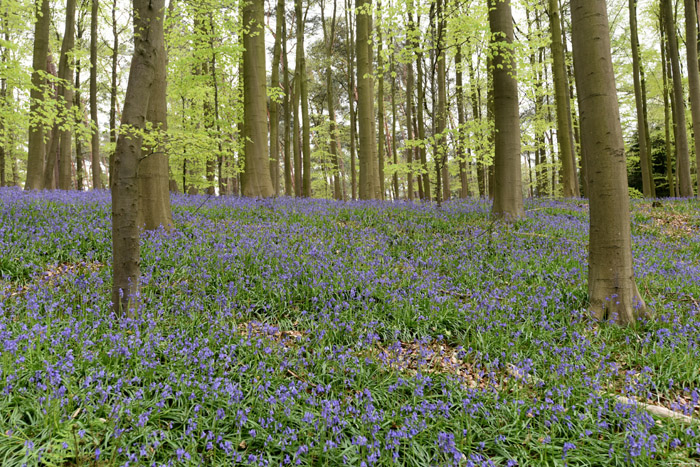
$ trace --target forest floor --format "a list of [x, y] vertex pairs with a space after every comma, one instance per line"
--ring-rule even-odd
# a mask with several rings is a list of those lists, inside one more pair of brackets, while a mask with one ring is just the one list
[[[175, 231], [147, 233], [142, 240], [142, 296], [136, 319], [119, 319], [110, 312], [111, 254], [109, 193], [26, 193], [16, 189], [0, 189], [0, 465], [317, 465], [700, 465], [700, 204], [694, 200], [663, 200], [659, 208], [640, 200], [633, 202], [633, 243], [637, 281], [645, 301], [656, 313], [655, 319], [630, 329], [590, 319], [586, 310], [588, 204], [582, 200], [527, 200], [527, 218], [510, 226], [490, 221], [488, 201], [451, 201], [438, 210], [434, 205], [280, 199], [262, 200], [173, 196]], [[686, 416], [674, 418], [651, 416], [646, 403]]]

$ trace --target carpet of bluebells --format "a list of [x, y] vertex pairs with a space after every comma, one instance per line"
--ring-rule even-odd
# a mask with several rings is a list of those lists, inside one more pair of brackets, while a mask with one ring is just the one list
[[0, 462], [1, 466], [270, 465], [492, 465], [694, 465], [700, 462], [700, 423], [653, 417], [641, 404], [620, 402], [616, 394], [700, 419], [700, 205], [694, 200], [664, 200], [660, 208], [639, 200], [633, 204], [633, 242], [638, 286], [657, 318], [628, 329], [592, 320], [586, 312], [587, 205], [584, 200], [527, 201], [527, 218], [512, 225], [491, 222], [485, 200], [452, 201], [443, 205], [282, 199], [266, 200], [173, 196], [176, 230], [145, 233], [142, 239], [142, 290], [138, 312], [133, 319], [115, 317], [110, 308], [111, 254], [109, 193], [26, 193], [16, 189], [0, 189]]

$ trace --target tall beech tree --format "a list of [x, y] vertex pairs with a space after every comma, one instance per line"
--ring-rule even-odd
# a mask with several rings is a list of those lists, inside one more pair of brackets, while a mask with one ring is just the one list
[[[696, 171], [700, 171], [700, 152], [697, 141], [700, 139], [700, 72], [698, 62], [698, 21], [696, 0], [684, 0], [685, 16], [686, 46], [686, 50], [688, 77], [693, 133], [695, 140]], [[697, 176], [697, 191], [699, 197], [700, 195], [700, 176]]]
[[[280, 164], [279, 155], [279, 126], [280, 104], [277, 99], [271, 99], [269, 108], [270, 132], [270, 170], [275, 196], [279, 195], [279, 168]], [[285, 13], [284, 0], [278, 0], [276, 7], [276, 18], [275, 39], [273, 51], [271, 77], [271, 86], [278, 89], [280, 85], [279, 72], [282, 48], [281, 44], [282, 36], [282, 28], [285, 21]]]
[[50, 22], [51, 24], [49, 0], [40, 0], [36, 5], [36, 20], [34, 30], [33, 63], [32, 78], [31, 76], [32, 87], [30, 91], [30, 122], [28, 143], [27, 172], [25, 189], [36, 190], [43, 188], [43, 179], [45, 148], [45, 134], [44, 125], [40, 118], [42, 104], [45, 95], [46, 81], [47, 59], [49, 48]]
[[370, 29], [371, 7], [371, 0], [356, 0], [356, 43], [358, 112], [359, 134], [359, 158], [360, 162], [359, 179], [359, 199], [376, 199], [379, 188], [377, 184], [376, 139], [374, 119], [373, 84], [372, 78]]
[[65, 29], [61, 49], [59, 63], [59, 74], [58, 97], [62, 98], [63, 110], [63, 116], [59, 120], [59, 126], [55, 126], [55, 130], [59, 131], [60, 138], [58, 162], [58, 188], [65, 190], [72, 189], [72, 130], [68, 124], [73, 103], [74, 92], [72, 84], [73, 80], [73, 54], [75, 43], [75, 24], [76, 0], [67, 0], [65, 15]]
[[630, 212], [625, 151], [620, 121], [618, 101], [610, 47], [609, 26], [605, 0], [571, 0], [573, 51], [577, 89], [580, 95], [581, 113], [581, 137], [586, 140], [586, 148], [589, 167], [590, 229], [588, 293], [591, 313], [599, 320], [609, 319], [623, 325], [633, 324], [640, 317], [648, 316], [646, 307], [637, 289], [634, 276], [631, 242]]
[[[674, 111], [676, 135], [676, 149], [678, 176], [679, 195], [683, 197], [693, 196], [693, 191], [690, 174], [689, 150], [684, 101], [685, 102], [679, 58], [678, 46], [671, 0], [661, 0], [661, 4], [667, 42], [668, 56], [671, 66], [671, 78], [673, 89]], [[696, 59], [694, 68], [698, 67]]]
[[159, 43], [163, 38], [164, 6], [165, 0], [133, 0], [134, 44], [134, 53], [131, 63], [119, 134], [113, 160], [114, 172], [112, 179], [112, 230], [113, 264], [112, 302], [115, 313], [132, 315], [135, 311], [140, 279], [140, 256], [138, 214], [139, 206], [139, 194], [138, 173], [148, 112], [158, 73], [158, 61], [164, 58], [158, 55], [163, 53]]
[[555, 92], [557, 138], [562, 166], [562, 185], [564, 197], [579, 197], [575, 156], [575, 150], [573, 142], [573, 130], [569, 103], [570, 99], [563, 44], [560, 22], [560, 14], [558, 0], [549, 0], [549, 7], [553, 77]]
[[244, 107], [244, 128], [243, 135], [245, 143], [245, 159], [244, 170], [242, 179], [244, 196], [253, 197], [270, 197], [274, 195], [269, 168], [268, 137], [267, 132], [267, 104], [265, 58], [264, 21], [264, 2], [250, 1], [243, 4], [243, 22], [245, 30], [243, 37], [244, 50], [243, 55]]
[[637, 0], [629, 0], [630, 34], [631, 47], [633, 63], [633, 77], [637, 118], [637, 131], [639, 144], [640, 162], [642, 177], [643, 192], [644, 196], [648, 198], [653, 196], [653, 174], [651, 169], [649, 143], [647, 138], [648, 132], [645, 121], [644, 114], [644, 97], [642, 92], [641, 77], [641, 67], [639, 49], [639, 44], [637, 26]]
[[173, 226], [169, 188], [168, 156], [165, 149], [166, 135], [168, 129], [167, 118], [167, 56], [165, 47], [163, 27], [154, 29], [151, 39], [151, 43], [155, 50], [154, 66], [155, 70], [146, 118], [149, 125], [150, 140], [146, 146], [146, 151], [139, 160], [138, 173], [139, 199], [139, 205], [137, 222], [139, 227], [148, 230], [154, 230], [162, 226], [169, 231]]
[[493, 216], [510, 221], [525, 217], [522, 189], [520, 131], [519, 111], [515, 56], [513, 48], [514, 34], [510, 0], [489, 0], [489, 22], [491, 30], [491, 42], [493, 85], [493, 109], [495, 129], [494, 141], [495, 153]]
[[310, 137], [311, 133], [309, 111], [308, 82], [308, 78], [306, 68], [306, 59], [304, 47], [304, 13], [302, 7], [302, 0], [295, 0], [295, 12], [297, 28], [296, 32], [297, 36], [296, 61], [296, 65], [299, 95], [298, 97], [301, 105], [301, 127], [302, 133], [301, 148], [302, 168], [301, 166], [302, 179], [302, 196], [311, 198], [311, 154]]
[[98, 119], [97, 92], [97, 85], [98, 65], [97, 61], [98, 43], [99, 1], [100, 0], [91, 0], [90, 47], [90, 116], [93, 126], [91, 134], [91, 155], [92, 181], [94, 189], [103, 189], [100, 153], [100, 135]]

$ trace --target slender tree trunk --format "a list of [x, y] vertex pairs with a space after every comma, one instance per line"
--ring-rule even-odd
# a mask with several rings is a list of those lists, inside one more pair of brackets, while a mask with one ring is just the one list
[[669, 189], [668, 197], [674, 197], [676, 192], [675, 181], [673, 166], [673, 154], [671, 144], [671, 104], [672, 98], [669, 83], [670, 79], [669, 75], [670, 69], [666, 52], [667, 48], [665, 29], [663, 22], [663, 10], [659, 19], [659, 28], [661, 40], [660, 45], [662, 61], [662, 71], [663, 89], [664, 111], [665, 145], [666, 161], [666, 167], [667, 181]]
[[[76, 0], [67, 0], [66, 5], [65, 28], [59, 64], [59, 96], [63, 96], [64, 113], [63, 122], [68, 122], [70, 118], [70, 113], [72, 108], [74, 93], [71, 85], [73, 81], [72, 54], [75, 43], [75, 20]], [[64, 190], [69, 190], [72, 186], [72, 130], [68, 128], [59, 130], [60, 136], [58, 168], [59, 172], [58, 183], [58, 188]]]
[[[678, 45], [673, 18], [674, 19], [671, 0], [662, 0], [662, 4], [669, 54], [672, 70], [672, 77], [675, 106], [676, 140], [676, 150], [678, 167], [679, 187], [680, 196], [685, 197], [693, 196], [693, 188], [691, 183], [690, 172], [689, 149], [687, 135], [682, 79], [679, 61]], [[697, 63], [696, 59], [693, 63]]]
[[640, 162], [642, 177], [643, 193], [646, 198], [652, 197], [652, 184], [651, 175], [649, 171], [649, 143], [647, 139], [647, 132], [645, 131], [644, 120], [643, 99], [641, 87], [640, 72], [639, 42], [637, 28], [637, 17], [636, 10], [637, 0], [629, 0], [630, 30], [630, 35], [633, 64], [633, 76], [635, 96], [635, 101], [637, 117], [637, 129], [639, 145]]
[[370, 34], [371, 0], [356, 0], [356, 40], [358, 95], [358, 118], [359, 124], [360, 154], [359, 195], [360, 199], [376, 199], [379, 188], [375, 185], [378, 175], [374, 172], [377, 168], [375, 150], [376, 152], [376, 139], [374, 121], [372, 82], [371, 73]]
[[[139, 207], [137, 221], [139, 227], [148, 230], [155, 230], [162, 226], [167, 230], [173, 229], [173, 221], [170, 201], [169, 178], [169, 162], [165, 142], [168, 128], [167, 119], [167, 54], [165, 48], [164, 28], [159, 26], [152, 31], [150, 38], [150, 46], [154, 49], [155, 55], [152, 63], [155, 68], [147, 110], [147, 121], [151, 123], [152, 132], [156, 142], [146, 147], [147, 153], [142, 155], [139, 161], [138, 173]], [[164, 22], [165, 10], [156, 13], [160, 22]]]
[[90, 63], [91, 67], [90, 76], [90, 114], [93, 127], [91, 133], [91, 153], [92, 181], [93, 189], [103, 189], [102, 174], [100, 155], [100, 135], [98, 119], [97, 92], [97, 56], [99, 0], [91, 0], [91, 31], [90, 54]]
[[304, 47], [304, 17], [302, 9], [302, 0], [295, 0], [295, 11], [297, 28], [296, 65], [298, 81], [299, 97], [301, 104], [302, 144], [302, 193], [304, 197], [311, 197], [311, 160], [310, 137], [310, 128], [308, 94], [308, 81], [306, 69], [306, 61]]
[[565, 63], [558, 0], [549, 0], [550, 27], [552, 42], [551, 46], [553, 61], [552, 65], [554, 82], [557, 124], [557, 137], [563, 174], [562, 180], [564, 197], [579, 197], [576, 181], [575, 155], [572, 135], [571, 116], [568, 104], [570, 100]]
[[134, 10], [134, 53], [131, 64], [128, 83], [122, 116], [122, 127], [135, 130], [120, 132], [114, 156], [114, 169], [112, 191], [112, 212], [113, 274], [112, 297], [113, 309], [118, 314], [134, 315], [140, 280], [140, 261], [139, 230], [137, 220], [139, 205], [138, 169], [142, 151], [142, 137], [140, 133], [145, 127], [150, 98], [156, 78], [159, 49], [157, 43], [163, 32], [164, 0], [133, 0]]
[[[423, 67], [423, 54], [418, 51], [416, 60], [417, 82], [417, 107], [416, 114], [417, 136], [420, 141], [419, 151], [421, 171], [422, 187], [422, 199], [430, 201], [431, 197], [430, 180], [430, 171], [428, 167], [425, 139], [426, 139], [425, 130], [424, 108], [425, 106], [425, 91]], [[420, 47], [416, 39], [415, 48]]]
[[[220, 112], [220, 106], [219, 89], [217, 67], [217, 54], [214, 42], [216, 34], [214, 30], [214, 26], [213, 13], [209, 12], [209, 23], [211, 27], [211, 35], [209, 45], [211, 52], [211, 79], [213, 91], [214, 105], [214, 122], [217, 135], [221, 135]], [[218, 153], [216, 158], [219, 195], [228, 195], [228, 184], [224, 175], [224, 152], [223, 143], [219, 137], [217, 144]], [[170, 7], [173, 4], [171, 0]]]
[[355, 58], [355, 47], [352, 46], [355, 42], [353, 35], [352, 15], [350, 15], [351, 5], [351, 0], [346, 0], [345, 5], [345, 12], [347, 55], [348, 95], [349, 114], [350, 124], [350, 155], [351, 177], [351, 194], [352, 200], [356, 200], [358, 196], [358, 187], [356, 163], [356, 148], [357, 132], [355, 106], [355, 99], [356, 95], [354, 66]]
[[[698, 19], [695, 0], [684, 0], [685, 12], [687, 67], [688, 71], [689, 95], [692, 119], [693, 136], [697, 142], [700, 138], [700, 71], [698, 61]], [[700, 174], [700, 151], [696, 143], [695, 150], [697, 174]], [[696, 179], [698, 196], [700, 196], [700, 175]]]
[[[384, 74], [383, 51], [383, 36], [380, 21], [377, 21], [377, 73], [377, 122], [379, 134], [377, 148], [378, 174], [380, 199], [384, 199], [386, 195], [385, 184], [385, 175], [384, 171], [385, 165], [385, 115], [384, 90]], [[378, 0], [378, 10], [377, 12], [378, 18], [381, 13], [381, 0]]]
[[464, 147], [464, 126], [466, 122], [464, 107], [463, 72], [461, 46], [458, 44], [455, 57], [456, 79], [456, 101], [458, 116], [457, 141], [457, 146], [456, 157], [459, 162], [460, 184], [461, 188], [460, 195], [461, 198], [467, 198], [469, 194], [466, 157]]
[[489, 20], [492, 36], [493, 63], [494, 111], [495, 134], [494, 138], [495, 154], [493, 216], [510, 221], [524, 217], [524, 210], [521, 175], [520, 135], [518, 97], [514, 51], [512, 47], [514, 36], [510, 0], [500, 1], [489, 0]]
[[[391, 131], [392, 155], [393, 163], [395, 170], [398, 165], [397, 130], [397, 113], [396, 90], [396, 80], [395, 55], [392, 55], [390, 67], [391, 85], [391, 101], [392, 123]], [[394, 170], [392, 181], [394, 193], [394, 199], [398, 200], [400, 195], [399, 192], [399, 179], [398, 172]], [[395, 46], [395, 44], [392, 40], [391, 47]]]
[[[117, 140], [116, 117], [117, 95], [118, 91], [117, 82], [118, 78], [117, 74], [119, 51], [119, 34], [117, 18], [117, 4], [118, 0], [113, 0], [111, 14], [113, 40], [111, 62], [110, 108], [109, 116], [110, 134], [110, 142], [115, 145]], [[109, 154], [109, 186], [111, 187], [113, 183], [112, 172], [113, 174], [113, 167], [114, 151]], [[183, 193], [186, 189], [183, 184]]]
[[646, 81], [644, 67], [640, 62], [640, 79], [642, 99], [643, 128], [646, 136], [646, 140], [648, 144], [648, 158], [647, 156], [648, 171], [650, 175], [650, 189], [652, 198], [656, 198], [656, 185], [653, 166], [652, 155], [651, 139], [648, 118]]
[[590, 219], [589, 266], [588, 289], [591, 313], [599, 320], [609, 319], [625, 325], [634, 323], [638, 317], [647, 316], [646, 309], [635, 284], [631, 246], [630, 214], [625, 151], [620, 122], [617, 93], [610, 49], [609, 28], [605, 0], [571, 0], [574, 60], [576, 64], [577, 89], [581, 95], [581, 122], [582, 138], [587, 140], [589, 162], [592, 169], [589, 173]]
[[244, 103], [244, 125], [245, 159], [243, 183], [243, 195], [249, 197], [270, 197], [274, 195], [269, 169], [267, 119], [264, 22], [264, 6], [262, 2], [246, 2], [243, 7], [243, 25], [250, 30], [243, 37], [244, 48], [243, 57]]
[[[577, 176], [576, 178], [577, 190], [583, 197], [587, 197], [587, 176], [585, 172], [585, 167], [582, 155], [580, 134], [577, 114], [572, 105], [572, 100], [576, 96], [574, 83], [575, 82], [571, 54], [567, 48], [566, 29], [566, 23], [564, 19], [564, 15], [560, 14], [563, 50], [566, 61], [567, 82], [569, 91], [569, 99], [567, 106], [570, 117], [572, 132], [571, 139], [573, 140], [571, 144], [574, 152], [574, 166]], [[562, 11], [561, 4], [561, 0], [559, 0], [559, 11]], [[581, 160], [577, 160], [577, 151], [580, 159]]]
[[283, 107], [285, 128], [284, 129], [284, 163], [285, 193], [286, 196], [292, 196], [293, 192], [291, 154], [290, 145], [292, 118], [290, 104], [290, 96], [293, 92], [290, 84], [287, 52], [286, 17], [283, 14], [282, 19], [281, 43], [282, 47], [282, 59], [284, 75], [283, 79], [284, 87]]
[[[45, 98], [46, 86], [46, 80], [43, 73], [47, 71], [47, 59], [49, 46], [50, 14], [49, 0], [40, 0], [36, 6], [36, 20], [34, 32], [32, 86], [30, 93], [30, 116], [40, 116], [42, 104]], [[43, 188], [43, 178], [45, 150], [45, 132], [43, 124], [36, 120], [30, 120], [29, 136], [28, 141], [27, 172], [25, 190], [37, 190]]]
[[[471, 54], [467, 54], [468, 59], [467, 62], [469, 73], [472, 114], [473, 119], [477, 121], [481, 121], [482, 115], [479, 94], [479, 90], [476, 76], [474, 66], [472, 61]], [[477, 156], [478, 160], [476, 160], [477, 180], [478, 188], [479, 192], [478, 196], [486, 198], [488, 196], [485, 178], [485, 163], [482, 157]], [[476, 154], [483, 154], [483, 145], [481, 142], [481, 134], [475, 134], [476, 144], [479, 152]]]
[[[7, 111], [6, 107], [8, 103], [8, 86], [6, 76], [0, 77], [0, 187], [7, 186], [6, 171], [6, 160], [7, 156], [12, 154], [10, 142], [11, 141], [10, 132], [6, 132], [5, 117]], [[9, 44], [10, 42], [7, 13], [0, 15], [0, 23], [5, 31], [4, 36], [5, 41]], [[5, 69], [8, 59], [8, 55], [9, 51], [7, 47], [0, 47], [0, 59], [2, 64], [1, 69]]]
[[[413, 70], [413, 64], [410, 62], [405, 64], [406, 70], [406, 128], [407, 134], [406, 139], [405, 152], [406, 162], [408, 166], [407, 179], [408, 199], [413, 200], [415, 195], [414, 191], [413, 164], [415, 147], [412, 144], [414, 139], [413, 126], [413, 117], [412, 113], [413, 107], [413, 83], [414, 79]], [[410, 47], [409, 43], [406, 47]]]
[[[451, 195], [450, 188], [450, 181], [448, 165], [447, 137], [446, 133], [447, 127], [447, 97], [445, 45], [446, 23], [444, 16], [444, 4], [443, 0], [437, 0], [436, 5], [437, 35], [436, 65], [437, 71], [437, 110], [435, 118], [436, 128], [436, 164], [438, 168], [435, 178], [440, 179], [442, 187], [438, 186], [438, 192], [436, 196], [438, 203], [442, 200], [449, 200]], [[439, 193], [441, 187], [443, 192]]]
[[[76, 128], [78, 128], [84, 124], [85, 117], [82, 107], [82, 102], [80, 90], [82, 65], [80, 57], [76, 57], [75, 86], [74, 100], [73, 104], [77, 109], [75, 121]], [[84, 183], [84, 167], [82, 141], [78, 134], [75, 139], [76, 159], [76, 184], [75, 186], [78, 191], [82, 191]], [[82, 40], [83, 30], [82, 25], [78, 24], [77, 35], [78, 42]]]
[[335, 41], [337, 0], [333, 0], [333, 11], [331, 19], [330, 30], [327, 30], [327, 26], [325, 16], [325, 10], [322, 3], [321, 9], [324, 37], [324, 42], [326, 45], [327, 61], [326, 70], [326, 96], [329, 115], [330, 131], [330, 144], [331, 161], [333, 172], [333, 195], [335, 200], [342, 200], [341, 180], [338, 160], [339, 146], [338, 129], [337, 129], [335, 109], [335, 97], [332, 78], [332, 69], [331, 65]]
[[[269, 108], [270, 130], [270, 170], [275, 196], [279, 196], [279, 168], [280, 164], [279, 149], [279, 119], [280, 105], [277, 100], [271, 100]], [[284, 15], [285, 11], [284, 0], [278, 0], [276, 10], [276, 23], [271, 75], [271, 86], [279, 89], [280, 85], [279, 73], [281, 54], [282, 26], [285, 20]]]
[[301, 132], [299, 108], [299, 99], [300, 91], [299, 87], [300, 77], [298, 67], [295, 70], [293, 99], [293, 140], [294, 162], [294, 189], [296, 197], [301, 197], [303, 192], [302, 179], [302, 162], [300, 134]]

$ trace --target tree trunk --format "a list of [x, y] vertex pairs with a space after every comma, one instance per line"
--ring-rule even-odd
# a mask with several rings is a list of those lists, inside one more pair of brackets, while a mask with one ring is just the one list
[[461, 46], [458, 44], [455, 57], [456, 79], [456, 100], [458, 116], [457, 141], [457, 146], [456, 157], [459, 162], [460, 184], [461, 188], [460, 195], [461, 198], [467, 198], [469, 194], [466, 157], [464, 147], [464, 126], [466, 122], [464, 108], [463, 72]]
[[569, 106], [570, 99], [565, 64], [558, 0], [549, 0], [550, 27], [552, 42], [551, 46], [553, 61], [552, 65], [555, 91], [555, 95], [557, 126], [557, 136], [563, 172], [562, 182], [563, 186], [563, 195], [567, 198], [579, 196], [576, 181], [575, 152], [572, 144], [573, 140], [573, 131]]
[[[75, 18], [76, 0], [67, 0], [66, 6], [65, 29], [63, 38], [59, 63], [59, 90], [58, 95], [63, 97], [64, 115], [62, 119], [63, 124], [68, 123], [73, 103], [73, 92], [71, 84], [73, 82], [72, 55], [75, 43]], [[69, 190], [72, 186], [72, 130], [69, 128], [59, 129], [60, 137], [58, 167], [59, 174], [58, 181], [58, 188], [64, 190]]]
[[[34, 32], [33, 57], [33, 70], [31, 78], [32, 86], [30, 92], [30, 116], [36, 116], [40, 114], [46, 88], [46, 79], [42, 73], [47, 71], [47, 60], [49, 45], [50, 21], [51, 23], [49, 0], [40, 0], [36, 6], [36, 20]], [[25, 190], [37, 190], [43, 188], [43, 178], [45, 150], [45, 131], [42, 123], [30, 120], [28, 144], [27, 171]]]
[[649, 143], [647, 139], [647, 132], [644, 125], [644, 110], [643, 99], [641, 87], [640, 72], [639, 42], [637, 28], [637, 19], [636, 8], [637, 0], [629, 0], [630, 30], [630, 35], [633, 64], [633, 76], [635, 96], [635, 101], [637, 117], [637, 129], [639, 145], [640, 162], [642, 177], [643, 193], [646, 198], [652, 197], [652, 184], [651, 175], [649, 169]]
[[[405, 64], [406, 70], [406, 128], [407, 134], [406, 139], [405, 152], [406, 162], [408, 166], [407, 177], [408, 200], [413, 200], [415, 196], [414, 191], [413, 164], [415, 148], [413, 145], [414, 136], [413, 129], [413, 80], [414, 82], [413, 66], [411, 62]], [[410, 42], [407, 41], [406, 47], [411, 47]], [[411, 26], [409, 22], [409, 31]]]
[[290, 148], [291, 128], [292, 120], [290, 104], [290, 95], [293, 92], [290, 84], [287, 51], [286, 19], [283, 14], [281, 23], [282, 27], [281, 33], [282, 57], [283, 69], [284, 75], [283, 80], [284, 86], [283, 107], [285, 128], [284, 129], [284, 164], [285, 196], [292, 196], [293, 192], [291, 154]]
[[156, 46], [163, 32], [164, 0], [133, 0], [134, 10], [134, 53], [131, 64], [128, 83], [122, 116], [122, 128], [134, 131], [123, 130], [119, 136], [114, 156], [114, 169], [112, 191], [112, 212], [113, 274], [112, 297], [113, 309], [118, 314], [133, 315], [136, 308], [136, 299], [138, 295], [140, 278], [140, 259], [139, 230], [137, 220], [139, 205], [138, 171], [143, 138], [140, 133], [145, 127], [150, 98], [156, 79], [160, 49]]
[[243, 8], [243, 25], [249, 32], [243, 36], [244, 49], [243, 56], [244, 103], [244, 127], [245, 155], [243, 185], [243, 195], [249, 197], [270, 197], [274, 195], [269, 169], [268, 139], [267, 128], [267, 106], [265, 56], [264, 7], [263, 2], [246, 2]]
[[90, 114], [93, 127], [91, 133], [91, 155], [92, 179], [93, 189], [103, 189], [102, 174], [100, 155], [100, 135], [98, 119], [97, 92], [97, 56], [99, 0], [92, 0], [91, 9], [91, 31], [90, 54], [90, 63], [91, 67], [90, 76]]
[[[7, 156], [12, 154], [12, 150], [7, 149], [10, 145], [11, 136], [9, 132], [6, 133], [6, 128], [4, 115], [7, 110], [5, 107], [8, 103], [8, 88], [7, 79], [4, 75], [0, 80], [0, 187], [7, 186], [6, 171], [6, 162]], [[7, 14], [3, 14], [0, 18], [2, 26], [5, 31], [4, 36], [6, 43], [10, 43], [9, 33]], [[2, 65], [0, 68], [5, 69], [8, 59], [9, 51], [7, 47], [0, 47], [0, 58]]]
[[[678, 44], [676, 34], [671, 0], [662, 0], [662, 4], [667, 41], [672, 72], [673, 91], [675, 104], [676, 146], [676, 151], [678, 168], [679, 188], [679, 193], [681, 197], [688, 197], [693, 196], [693, 189], [690, 176], [689, 148], [688, 144], [682, 79], [679, 60]], [[695, 67], [697, 69], [697, 61]]]
[[[577, 190], [583, 197], [587, 197], [587, 180], [586, 169], [582, 155], [581, 143], [577, 112], [572, 106], [572, 99], [576, 96], [574, 83], [575, 82], [571, 55], [567, 48], [566, 29], [566, 23], [562, 14], [561, 0], [559, 0], [559, 7], [564, 55], [566, 58], [566, 65], [567, 81], [570, 99], [567, 103], [567, 106], [573, 131], [571, 136], [573, 140], [571, 144], [574, 152], [574, 165], [577, 175], [576, 182], [577, 186]], [[579, 156], [577, 161], [577, 151]]]
[[377, 167], [375, 154], [376, 146], [376, 139], [374, 121], [374, 107], [372, 87], [373, 87], [371, 75], [372, 71], [370, 49], [370, 28], [371, 0], [356, 0], [356, 48], [357, 64], [359, 137], [360, 141], [359, 149], [360, 153], [359, 194], [360, 199], [373, 199], [377, 197], [378, 187], [374, 184], [378, 177], [375, 172]]
[[347, 56], [348, 94], [349, 115], [350, 123], [350, 155], [351, 177], [351, 196], [352, 200], [356, 200], [358, 196], [358, 190], [356, 162], [356, 142], [357, 138], [356, 125], [355, 100], [356, 95], [354, 65], [355, 58], [354, 54], [355, 48], [351, 45], [355, 42], [353, 36], [352, 16], [349, 13], [351, 9], [351, 0], [346, 0], [345, 8]]
[[[479, 94], [480, 94], [474, 67], [470, 54], [469, 53], [467, 62], [469, 73], [471, 103], [472, 111], [472, 118], [477, 121], [481, 121], [482, 115]], [[476, 163], [478, 192], [478, 196], [486, 198], [488, 196], [485, 178], [485, 170], [486, 166], [483, 160], [483, 145], [480, 135], [474, 134], [476, 141], [477, 150], [478, 150]]]
[[[693, 135], [696, 141], [700, 140], [700, 72], [698, 62], [698, 34], [696, 4], [696, 0], [684, 0], [685, 12], [686, 40], [687, 62], [690, 106], [691, 108]], [[695, 150], [697, 174], [700, 174], [700, 151], [696, 142]], [[698, 196], [700, 196], [700, 175], [696, 179]]]
[[310, 137], [310, 129], [308, 93], [308, 79], [306, 69], [306, 61], [304, 47], [304, 18], [302, 8], [302, 0], [295, 0], [295, 11], [297, 27], [296, 65], [298, 81], [299, 97], [301, 105], [302, 145], [302, 193], [304, 197], [311, 197], [311, 160]]
[[[147, 153], [142, 155], [139, 161], [138, 174], [139, 206], [137, 222], [139, 227], [148, 230], [155, 230], [162, 226], [167, 230], [173, 229], [173, 221], [170, 201], [169, 178], [169, 162], [165, 144], [168, 130], [167, 119], [167, 54], [165, 48], [164, 31], [162, 27], [156, 27], [150, 37], [150, 46], [154, 49], [155, 55], [153, 62], [155, 68], [147, 112], [147, 120], [151, 125], [151, 130], [155, 136], [155, 143], [147, 147]], [[159, 21], [163, 22], [164, 11], [158, 13]]]
[[332, 58], [335, 41], [337, 0], [334, 0], [332, 17], [329, 31], [327, 30], [323, 4], [321, 10], [324, 35], [324, 42], [326, 45], [327, 58], [326, 73], [326, 96], [329, 115], [330, 131], [330, 144], [331, 162], [333, 170], [333, 194], [335, 200], [343, 200], [341, 185], [341, 179], [339, 167], [339, 139], [336, 121], [335, 106], [335, 98], [332, 79]]
[[[431, 197], [430, 178], [430, 173], [427, 161], [424, 111], [425, 103], [425, 91], [423, 67], [423, 55], [419, 51], [416, 58], [417, 84], [417, 105], [416, 114], [417, 136], [420, 143], [419, 147], [422, 187], [422, 199], [430, 201]], [[415, 45], [416, 49], [420, 46], [416, 39]]]
[[[111, 62], [110, 108], [109, 118], [110, 132], [110, 142], [115, 145], [117, 140], [116, 117], [117, 93], [118, 93], [117, 82], [118, 78], [117, 74], [119, 50], [119, 35], [117, 17], [117, 4], [118, 0], [113, 0], [111, 15], [113, 40]], [[111, 187], [113, 183], [112, 172], [113, 174], [113, 167], [114, 151], [109, 154], [109, 186]], [[183, 192], [187, 189], [183, 186]]]
[[489, 0], [489, 20], [492, 37], [491, 46], [494, 54], [493, 63], [493, 81], [494, 121], [495, 129], [494, 144], [495, 152], [493, 216], [511, 221], [524, 217], [524, 209], [522, 187], [518, 93], [516, 75], [516, 66], [513, 45], [514, 35], [510, 0], [499, 1]]
[[648, 171], [650, 175], [650, 190], [652, 198], [656, 198], [656, 185], [653, 167], [651, 141], [648, 118], [647, 93], [644, 67], [640, 62], [640, 78], [642, 101], [643, 128], [646, 136], [645, 138], [648, 144], [648, 155], [647, 159]]
[[295, 70], [293, 98], [293, 140], [294, 162], [294, 189], [296, 197], [301, 197], [303, 192], [302, 179], [302, 162], [300, 134], [301, 132], [299, 108], [299, 99], [300, 91], [299, 87], [300, 79], [298, 67]]
[[[73, 104], [77, 109], [75, 121], [76, 128], [78, 128], [84, 124], [84, 113], [82, 107], [82, 103], [80, 90], [82, 65], [80, 57], [76, 57], [75, 86], [75, 91], [73, 100]], [[84, 183], [84, 166], [82, 140], [77, 134], [75, 139], [76, 159], [76, 183], [75, 187], [78, 191], [82, 191]], [[83, 31], [82, 25], [78, 22], [77, 37], [79, 43], [81, 42]]]
[[[270, 130], [270, 170], [275, 196], [279, 196], [279, 168], [280, 164], [279, 149], [279, 123], [280, 103], [275, 99], [271, 99], [269, 108]], [[280, 88], [279, 73], [281, 54], [282, 26], [285, 20], [284, 15], [284, 0], [278, 0], [276, 10], [276, 15], [275, 19], [276, 23], [271, 75], [271, 86], [275, 88]]]
[[660, 44], [662, 63], [662, 76], [663, 90], [664, 112], [665, 145], [666, 161], [666, 173], [669, 192], [667, 197], [673, 197], [675, 194], [674, 176], [671, 141], [671, 110], [669, 82], [669, 73], [668, 60], [666, 54], [667, 46], [665, 36], [665, 28], [663, 22], [663, 14], [662, 12], [659, 23], [660, 28], [659, 30], [661, 39]]
[[634, 323], [638, 317], [646, 316], [646, 307], [640, 296], [635, 283], [631, 247], [630, 213], [625, 152], [620, 122], [618, 102], [610, 49], [609, 28], [605, 0], [572, 0], [572, 32], [577, 88], [581, 96], [581, 126], [582, 136], [587, 142], [589, 163], [590, 231], [588, 292], [591, 312], [599, 320], [609, 319], [624, 325]]
[[[385, 117], [384, 88], [384, 77], [383, 48], [383, 38], [380, 21], [377, 21], [377, 73], [377, 121], [379, 137], [378, 136], [377, 152], [379, 191], [379, 199], [384, 199], [386, 195], [385, 186], [385, 175], [384, 171], [385, 167]], [[381, 0], [378, 0], [377, 16], [381, 14]]]
[[435, 193], [438, 203], [442, 200], [449, 200], [451, 195], [450, 188], [450, 181], [448, 165], [447, 138], [447, 116], [446, 65], [445, 49], [446, 35], [446, 22], [444, 16], [444, 5], [443, 0], [437, 0], [436, 6], [437, 34], [437, 47], [436, 54], [437, 76], [437, 110], [435, 118], [436, 128], [436, 152], [435, 152], [437, 171], [436, 175], [437, 179], [441, 179], [441, 186], [437, 187], [439, 192], [442, 187], [442, 193]]
[[[394, 167], [394, 172], [392, 177], [392, 181], [395, 201], [399, 199], [399, 178], [397, 169], [398, 165], [398, 150], [397, 145], [398, 141], [397, 136], [397, 113], [396, 90], [396, 80], [395, 55], [392, 55], [390, 67], [391, 85], [391, 108], [392, 116], [391, 139], [391, 148]], [[390, 45], [394, 47], [395, 43], [392, 41]]]

